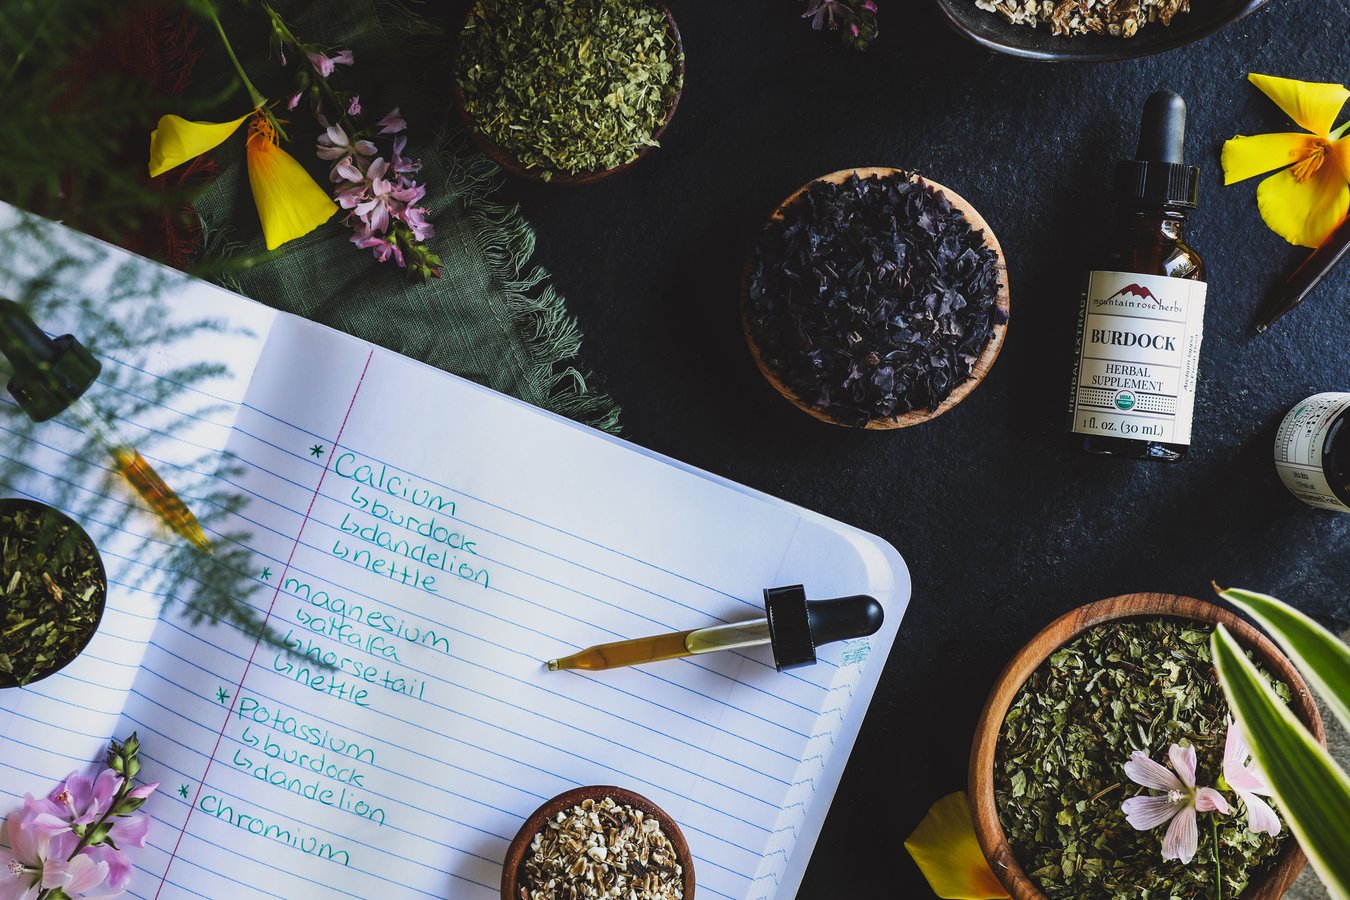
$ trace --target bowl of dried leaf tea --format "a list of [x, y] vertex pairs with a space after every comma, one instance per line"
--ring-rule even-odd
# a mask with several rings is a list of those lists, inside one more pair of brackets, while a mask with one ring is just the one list
[[1034, 60], [1088, 62], [1130, 59], [1174, 49], [1212, 34], [1265, 5], [1266, 0], [1138, 0], [937, 0], [937, 5], [952, 27], [970, 40], [995, 51]]
[[567, 791], [540, 806], [524, 823], [507, 850], [503, 866], [501, 900], [553, 900], [566, 897], [587, 900], [615, 897], [639, 900], [693, 900], [695, 880], [692, 856], [678, 824], [656, 804], [635, 792], [612, 786], [586, 786]]
[[1006, 260], [996, 237], [977, 209], [953, 191], [914, 173], [894, 168], [854, 168], [831, 173], [800, 188], [779, 206], [758, 236], [744, 272], [741, 296], [742, 322], [750, 352], [765, 379], [793, 405], [817, 419], [837, 425], [870, 429], [895, 429], [925, 423], [950, 410], [970, 394], [991, 369], [1005, 340], [1010, 311]]
[[81, 527], [64, 514], [47, 505], [26, 499], [0, 499], [0, 688], [22, 686], [47, 677], [70, 663], [83, 651], [99, 627], [106, 601], [107, 583], [105, 567], [93, 541]]
[[[1085, 605], [1054, 621], [1017, 653], [1000, 675], [980, 717], [970, 763], [969, 793], [976, 834], [991, 868], [1015, 900], [1165, 897], [1174, 900], [1208, 900], [1219, 895], [1254, 900], [1277, 900], [1305, 867], [1305, 856], [1282, 820], [1276, 835], [1253, 830], [1247, 803], [1222, 777], [1230, 763], [1247, 768], [1246, 754], [1233, 739], [1227, 702], [1209, 656], [1210, 637], [1217, 623], [1228, 629], [1310, 732], [1325, 745], [1324, 728], [1313, 697], [1293, 665], [1266, 636], [1226, 609], [1196, 599], [1167, 594], [1130, 594]], [[1196, 810], [1195, 801], [1179, 805], [1161, 784], [1166, 780], [1183, 789], [1188, 767], [1192, 789], [1215, 787], [1228, 806], [1228, 814]], [[1187, 860], [1163, 857], [1164, 837], [1181, 838], [1171, 827], [1188, 816], [1195, 826]], [[1174, 804], [1165, 818], [1143, 822], [1136, 813], [1165, 798]], [[1121, 807], [1130, 800], [1132, 816]]]
[[591, 183], [626, 170], [657, 148], [677, 109], [684, 82], [684, 51], [674, 17], [660, 0], [474, 0], [460, 32], [453, 77], [453, 101], [476, 146], [509, 172], [536, 181], [567, 187]]

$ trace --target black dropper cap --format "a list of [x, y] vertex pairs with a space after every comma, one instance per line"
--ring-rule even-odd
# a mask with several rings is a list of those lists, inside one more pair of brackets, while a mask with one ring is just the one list
[[1139, 142], [1134, 159], [1121, 161], [1118, 166], [1116, 178], [1116, 196], [1120, 202], [1193, 208], [1197, 206], [1200, 169], [1185, 163], [1184, 149], [1186, 116], [1186, 104], [1182, 97], [1170, 91], [1158, 91], [1148, 97], [1143, 108]]
[[101, 373], [101, 363], [70, 334], [50, 339], [17, 303], [0, 297], [0, 351], [8, 360], [13, 370], [7, 390], [22, 409], [37, 423], [50, 419], [78, 400]]
[[765, 589], [764, 595], [774, 661], [778, 670], [814, 664], [817, 659], [815, 650], [817, 646], [844, 639], [864, 637], [875, 633], [882, 625], [884, 613], [880, 603], [870, 596], [858, 595], [827, 600], [808, 601], [802, 584]]

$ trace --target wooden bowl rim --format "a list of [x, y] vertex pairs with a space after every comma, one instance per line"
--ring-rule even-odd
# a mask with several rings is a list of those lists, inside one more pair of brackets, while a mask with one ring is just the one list
[[683, 891], [685, 900], [693, 900], [696, 885], [693, 858], [681, 829], [672, 817], [650, 799], [633, 791], [615, 786], [591, 785], [568, 790], [543, 803], [526, 819], [508, 847], [504, 858], [501, 885], [501, 900], [518, 900], [519, 876], [529, 844], [548, 820], [586, 799], [599, 800], [608, 796], [622, 804], [630, 806], [658, 819], [661, 823], [663, 831], [670, 841], [683, 868], [684, 880]]
[[99, 567], [99, 579], [103, 586], [102, 596], [91, 628], [72, 656], [53, 668], [22, 686], [10, 676], [0, 672], [0, 689], [28, 687], [52, 676], [63, 670], [80, 657], [98, 632], [107, 607], [108, 597], [108, 580], [106, 566], [97, 544], [84, 528], [70, 516], [56, 507], [38, 500], [22, 497], [0, 498], [0, 514], [16, 508], [28, 508], [42, 511], [46, 515], [53, 515], [63, 520], [92, 548]]
[[[952, 29], [974, 43], [995, 52], [1038, 62], [1061, 63], [1083, 62], [1088, 63], [1121, 61], [1140, 58], [1175, 49], [1206, 38], [1232, 25], [1266, 5], [1271, 0], [1243, 0], [1231, 10], [1206, 23], [1189, 29], [1180, 29], [1138, 45], [1136, 38], [1125, 39], [1094, 35], [1058, 38], [1065, 44], [1064, 49], [1046, 50], [1030, 45], [1021, 39], [1033, 36], [1001, 29], [999, 38], [975, 31], [952, 9], [951, 0], [933, 0]], [[1029, 26], [1015, 26], [998, 19], [999, 24], [1008, 29], [1022, 29], [1033, 32]], [[1036, 29], [1038, 35], [1046, 32]]]
[[[977, 723], [968, 772], [968, 788], [972, 819], [977, 838], [992, 871], [1015, 900], [1045, 900], [1045, 894], [1030, 880], [1016, 859], [999, 820], [994, 793], [993, 766], [999, 734], [1006, 712], [1028, 677], [1053, 653], [1092, 627], [1123, 619], [1160, 617], [1189, 619], [1209, 624], [1221, 624], [1273, 674], [1286, 682], [1294, 693], [1291, 707], [1321, 745], [1326, 746], [1324, 726], [1314, 698], [1298, 671], [1269, 638], [1234, 613], [1209, 602], [1185, 596], [1161, 593], [1130, 593], [1086, 604], [1057, 618], [1039, 632], [1011, 658], [996, 680]], [[1292, 834], [1288, 834], [1273, 866], [1243, 891], [1244, 900], [1274, 900], [1287, 890], [1307, 862], [1300, 846]], [[1016, 689], [1004, 690], [1013, 683]]]
[[[986, 246], [995, 250], [1000, 284], [996, 305], [1010, 318], [1010, 291], [1005, 254], [991, 227], [975, 207], [954, 191], [911, 170], [889, 167], [855, 167], [835, 171], [814, 179], [801, 186], [776, 207], [765, 227], [774, 222], [783, 220], [786, 210], [817, 182], [841, 183], [853, 174], [861, 178], [906, 175], [910, 181], [930, 187], [939, 192], [965, 217], [972, 227], [982, 231]], [[936, 418], [956, 406], [978, 386], [993, 366], [1006, 339], [1008, 320], [993, 326], [990, 337], [967, 378], [956, 386], [935, 409], [912, 410], [900, 415], [870, 419], [862, 428], [868, 430], [891, 430], [918, 425]], [[750, 279], [754, 268], [755, 250], [752, 246], [743, 274], [741, 295], [743, 331], [752, 357], [764, 378], [786, 399], [800, 410], [821, 421], [848, 429], [853, 427], [802, 401], [766, 363], [752, 333], [748, 317]]]
[[[640, 148], [633, 159], [616, 167], [577, 174], [551, 171], [542, 167], [528, 167], [519, 163], [514, 156], [480, 129], [474, 116], [469, 112], [459, 77], [462, 55], [462, 43], [459, 38], [477, 6], [476, 2], [470, 5], [456, 38], [457, 42], [452, 69], [452, 98], [457, 112], [475, 146], [507, 172], [530, 181], [551, 186], [572, 187], [595, 183], [631, 168], [649, 155], [656, 148], [648, 144]], [[671, 123], [682, 98], [686, 68], [682, 37], [674, 16], [663, 0], [644, 0], [657, 8], [663, 15], [676, 50], [676, 62], [673, 73], [677, 86], [664, 118], [651, 136], [652, 141], [659, 142]]]

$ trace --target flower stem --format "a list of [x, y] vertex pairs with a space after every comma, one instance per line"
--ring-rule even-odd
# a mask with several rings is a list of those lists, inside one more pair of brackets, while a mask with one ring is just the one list
[[1215, 900], [1222, 900], [1222, 872], [1220, 858], [1220, 850], [1219, 833], [1217, 816], [1211, 815], [1212, 832], [1214, 843], [1215, 875], [1216, 879], [1215, 886]]
[[109, 803], [108, 808], [99, 820], [91, 826], [87, 827], [77, 846], [69, 856], [67, 861], [73, 860], [79, 853], [89, 845], [89, 837], [93, 834], [112, 817], [114, 811], [133, 787], [132, 779], [124, 778], [119, 790]]
[[[281, 17], [266, 0], [262, 1], [260, 5], [270, 22], [279, 40], [285, 43], [290, 51], [301, 58], [300, 65], [310, 65], [305, 47]], [[333, 107], [338, 118], [338, 123], [349, 135], [353, 135], [352, 140], [356, 140], [355, 127], [347, 111], [347, 104], [343, 103], [326, 79], [315, 69], [314, 80], [323, 96]]]
[[276, 130], [281, 139], [288, 140], [287, 135], [270, 111], [266, 108], [267, 100], [252, 83], [238, 59], [211, 0], [199, 0], [198, 7], [202, 14], [211, 21], [238, 76], [256, 109], [261, 110]]

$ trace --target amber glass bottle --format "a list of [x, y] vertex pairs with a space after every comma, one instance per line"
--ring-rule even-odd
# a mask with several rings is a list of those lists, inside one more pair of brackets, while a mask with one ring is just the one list
[[1116, 180], [1118, 222], [1095, 268], [1087, 274], [1079, 311], [1068, 428], [1082, 448], [1093, 453], [1144, 459], [1179, 460], [1190, 445], [1206, 289], [1203, 260], [1184, 240], [1183, 228], [1198, 199], [1199, 168], [1184, 164], [1185, 103], [1178, 95], [1162, 90], [1145, 102], [1137, 158], [1120, 162]]

